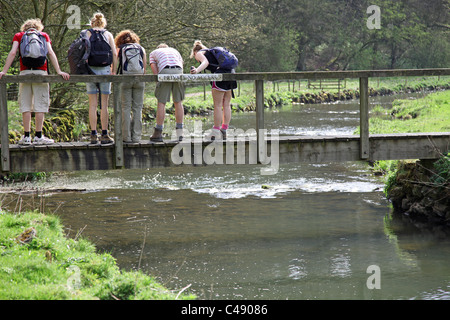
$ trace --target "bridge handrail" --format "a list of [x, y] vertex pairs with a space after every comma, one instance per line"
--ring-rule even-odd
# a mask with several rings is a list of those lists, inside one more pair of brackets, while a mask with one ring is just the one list
[[[450, 68], [433, 68], [429, 69], [404, 69], [382, 70], [328, 71], [281, 72], [252, 72], [244, 73], [222, 74], [224, 81], [235, 80], [262, 80], [266, 81], [287, 80], [310, 79], [328, 79], [359, 78], [366, 77], [370, 78], [383, 77], [399, 77], [422, 76], [439, 76], [450, 75]], [[158, 82], [158, 75], [151, 75], [147, 74], [145, 75], [71, 75], [70, 80], [64, 80], [58, 75], [5, 75], [0, 80], [0, 84], [5, 83], [19, 83], [42, 82], [54, 83], [63, 82], [77, 83], [82, 82], [106, 82], [119, 83], [133, 81], [137, 80], [143, 82]]]
[[[256, 115], [257, 147], [264, 136], [259, 129], [264, 129], [264, 81], [311, 79], [328, 79], [359, 78], [360, 82], [360, 159], [369, 159], [369, 107], [368, 78], [383, 77], [437, 76], [450, 75], [450, 68], [433, 68], [429, 69], [405, 69], [383, 70], [327, 71], [281, 72], [259, 72], [224, 74], [222, 76], [224, 81], [235, 80], [255, 80], [256, 96]], [[158, 75], [71, 75], [70, 80], [64, 80], [60, 75], [5, 75], [0, 80], [0, 103], [1, 147], [1, 163], [2, 171], [10, 172], [9, 138], [6, 83], [30, 83], [34, 82], [55, 83], [113, 82], [113, 93], [120, 92], [120, 83], [137, 81], [142, 82], [158, 82]], [[121, 125], [115, 125], [115, 159], [116, 167], [123, 167], [124, 163], [123, 156], [123, 146]], [[114, 94], [114, 119], [116, 124], [122, 122], [122, 117], [119, 94]], [[258, 159], [260, 159], [260, 150], [258, 150]], [[261, 157], [265, 156], [261, 152]]]

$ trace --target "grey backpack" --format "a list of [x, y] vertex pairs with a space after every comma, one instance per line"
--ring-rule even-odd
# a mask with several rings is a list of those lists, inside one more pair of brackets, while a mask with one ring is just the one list
[[46, 38], [38, 31], [35, 29], [28, 29], [23, 35], [20, 43], [19, 52], [22, 59], [23, 65], [31, 69], [42, 67], [45, 63], [47, 58], [48, 50]]
[[142, 47], [136, 43], [131, 43], [129, 44], [125, 44], [120, 47], [119, 56], [119, 74], [144, 74], [144, 68], [143, 57], [144, 55]]

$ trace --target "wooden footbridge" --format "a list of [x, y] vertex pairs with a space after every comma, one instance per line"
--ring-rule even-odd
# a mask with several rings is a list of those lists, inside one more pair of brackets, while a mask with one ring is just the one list
[[[0, 81], [1, 164], [1, 172], [40, 172], [85, 170], [136, 169], [183, 165], [228, 164], [266, 164], [276, 161], [280, 164], [290, 162], [302, 162], [317, 163], [368, 160], [425, 159], [435, 159], [450, 150], [450, 132], [442, 133], [395, 134], [383, 135], [369, 135], [369, 106], [368, 79], [378, 77], [442, 76], [450, 74], [450, 68], [438, 69], [354, 71], [271, 73], [240, 73], [219, 75], [224, 80], [255, 80], [256, 97], [255, 134], [212, 143], [193, 138], [180, 143], [170, 140], [160, 143], [153, 143], [146, 141], [136, 144], [123, 144], [121, 125], [115, 125], [114, 133], [115, 143], [111, 145], [91, 145], [85, 142], [65, 142], [46, 146], [34, 145], [29, 146], [9, 145], [6, 83], [24, 82], [63, 82], [62, 78], [56, 75], [40, 76], [36, 75], [18, 76], [4, 76]], [[291, 80], [343, 79], [359, 78], [360, 88], [360, 136], [278, 136], [264, 130], [264, 81]], [[122, 116], [119, 96], [121, 83], [131, 81], [153, 82], [158, 81], [204, 81], [216, 75], [184, 75], [179, 78], [164, 79], [155, 75], [133, 76], [129, 75], [99, 76], [72, 75], [68, 82], [113, 82], [114, 123], [120, 124]]]

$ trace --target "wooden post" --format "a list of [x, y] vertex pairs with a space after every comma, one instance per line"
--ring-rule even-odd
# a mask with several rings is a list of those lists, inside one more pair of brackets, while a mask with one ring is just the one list
[[7, 89], [6, 82], [0, 84], [0, 113], [1, 135], [1, 167], [3, 172], [9, 172], [10, 170], [9, 140], [8, 116], [7, 103]]
[[368, 159], [370, 154], [369, 135], [369, 102], [368, 81], [368, 77], [361, 77], [360, 80], [360, 155], [361, 159]]
[[122, 84], [114, 81], [113, 86], [113, 90], [114, 97], [113, 95], [114, 111], [114, 128], [115, 150], [115, 167], [120, 168], [124, 166], [123, 138], [122, 127], [122, 119], [121, 96], [121, 92]]
[[264, 80], [255, 80], [256, 96], [256, 126], [257, 142], [257, 146], [258, 162], [260, 163], [265, 157], [266, 151], [262, 148], [265, 144], [263, 143], [265, 138], [264, 135]]

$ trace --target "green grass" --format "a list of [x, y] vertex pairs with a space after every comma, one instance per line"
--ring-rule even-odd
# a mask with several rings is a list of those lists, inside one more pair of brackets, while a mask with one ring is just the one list
[[[172, 300], [177, 298], [177, 293], [166, 289], [151, 277], [140, 272], [120, 271], [114, 258], [109, 253], [97, 253], [94, 245], [85, 239], [70, 239], [65, 237], [62, 226], [58, 217], [34, 212], [15, 214], [0, 211], [0, 300], [42, 300], [99, 299], [104, 300], [119, 299], [124, 300], [135, 299], [140, 300], [155, 299], [160, 300], [167, 299]], [[37, 232], [36, 236], [29, 244], [20, 244], [14, 239], [29, 227], [34, 227]], [[181, 294], [178, 298], [183, 299], [192, 299], [196, 297], [188, 294]]]
[[423, 98], [415, 100], [396, 100], [391, 109], [385, 110], [376, 107], [372, 112], [369, 122], [369, 129], [371, 134], [405, 133], [422, 132], [450, 132], [450, 90], [433, 93]]
[[[430, 94], [422, 98], [414, 100], [395, 100], [391, 109], [385, 109], [378, 106], [372, 109], [369, 121], [369, 130], [371, 134], [409, 133], [424, 132], [450, 132], [450, 90]], [[398, 173], [402, 170], [402, 164], [406, 162], [395, 160], [393, 161], [379, 161], [375, 162], [373, 170], [384, 175], [385, 184], [385, 194], [395, 185]], [[444, 155], [435, 163], [434, 170], [436, 174], [432, 177], [436, 182], [437, 185], [448, 183], [449, 179], [449, 172], [450, 164], [448, 156]]]

